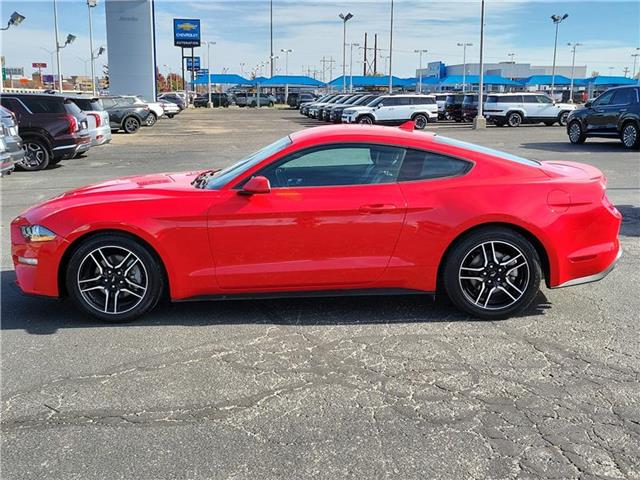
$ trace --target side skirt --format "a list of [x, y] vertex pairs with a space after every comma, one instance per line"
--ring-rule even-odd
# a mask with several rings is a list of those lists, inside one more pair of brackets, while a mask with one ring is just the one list
[[231, 294], [204, 295], [175, 300], [171, 301], [177, 303], [196, 301], [211, 301], [244, 300], [280, 299], [293, 298], [312, 298], [335, 297], [376, 296], [424, 295], [434, 298], [436, 292], [429, 292], [418, 290], [407, 289], [381, 288], [374, 288], [370, 289], [332, 290], [276, 292], [245, 293]]

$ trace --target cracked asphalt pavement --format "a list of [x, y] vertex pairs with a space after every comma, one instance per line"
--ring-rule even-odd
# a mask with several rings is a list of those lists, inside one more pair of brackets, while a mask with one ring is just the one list
[[624, 254], [617, 268], [602, 282], [566, 289], [542, 291], [529, 311], [517, 318], [491, 322], [470, 319], [445, 302], [416, 296], [306, 299], [167, 304], [135, 323], [116, 325], [98, 323], [79, 314], [68, 302], [25, 297], [14, 289], [7, 223], [25, 207], [74, 187], [122, 175], [222, 166], [294, 130], [317, 124], [290, 110], [226, 110], [186, 112], [133, 135], [115, 135], [112, 144], [92, 150], [84, 157], [42, 172], [18, 172], [2, 180], [1, 418], [1, 475], [3, 479], [269, 479], [274, 478], [517, 479], [640, 479], [640, 294], [640, 154], [624, 150], [618, 141], [589, 140], [584, 146], [571, 146], [561, 127], [490, 128], [479, 133], [464, 125], [439, 124], [428, 129], [532, 158], [582, 161], [600, 167], [609, 179], [608, 195], [625, 217], [620, 235]]

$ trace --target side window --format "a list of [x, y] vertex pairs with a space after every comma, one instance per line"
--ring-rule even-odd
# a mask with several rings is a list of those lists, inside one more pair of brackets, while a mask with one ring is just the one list
[[538, 102], [538, 103], [545, 104], [549, 104], [553, 103], [551, 98], [550, 98], [545, 95], [537, 95], [536, 98]]
[[433, 179], [446, 177], [457, 176], [466, 173], [472, 165], [468, 162], [436, 153], [411, 149], [407, 149], [403, 164], [397, 181], [409, 181]]
[[22, 100], [29, 109], [34, 113], [65, 113], [65, 110], [62, 99], [50, 98], [32, 97], [28, 97], [24, 96]]
[[1, 105], [14, 113], [26, 113], [26, 111], [19, 101], [14, 98], [11, 98], [2, 96], [0, 99], [0, 103]]
[[384, 98], [381, 103], [385, 107], [395, 106], [398, 105], [398, 99], [396, 98], [391, 97], [387, 98]]
[[615, 92], [615, 90], [611, 90], [611, 91], [606, 92], [597, 98], [593, 103], [594, 106], [606, 106], [610, 104], [612, 99]]
[[415, 98], [409, 97], [399, 97], [395, 99], [397, 103], [397, 105], [402, 106], [407, 106], [412, 104], [412, 100], [416, 100]]
[[610, 104], [613, 105], [625, 105], [633, 103], [635, 92], [630, 88], [616, 90], [613, 96], [612, 100]]
[[530, 104], [538, 104], [537, 99], [535, 95], [524, 95], [522, 96], [523, 100], [523, 103]]
[[268, 178], [273, 188], [331, 186], [394, 183], [397, 179], [405, 152], [403, 148], [387, 146], [371, 145], [332, 145], [295, 153], [264, 168], [256, 174]]

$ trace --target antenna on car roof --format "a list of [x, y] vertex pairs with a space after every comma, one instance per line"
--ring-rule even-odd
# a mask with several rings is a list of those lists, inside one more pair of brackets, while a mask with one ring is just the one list
[[415, 127], [415, 123], [414, 120], [410, 120], [408, 121], [403, 123], [397, 128], [399, 128], [406, 131], [414, 131]]

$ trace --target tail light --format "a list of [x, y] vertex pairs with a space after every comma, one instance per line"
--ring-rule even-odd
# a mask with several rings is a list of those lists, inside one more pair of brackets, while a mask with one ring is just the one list
[[101, 116], [97, 113], [90, 113], [87, 115], [90, 115], [94, 117], [96, 122], [96, 127], [100, 127], [101, 125]]
[[79, 128], [77, 119], [73, 115], [67, 114], [66, 117], [67, 121], [69, 122], [68, 133], [72, 134], [77, 132]]

